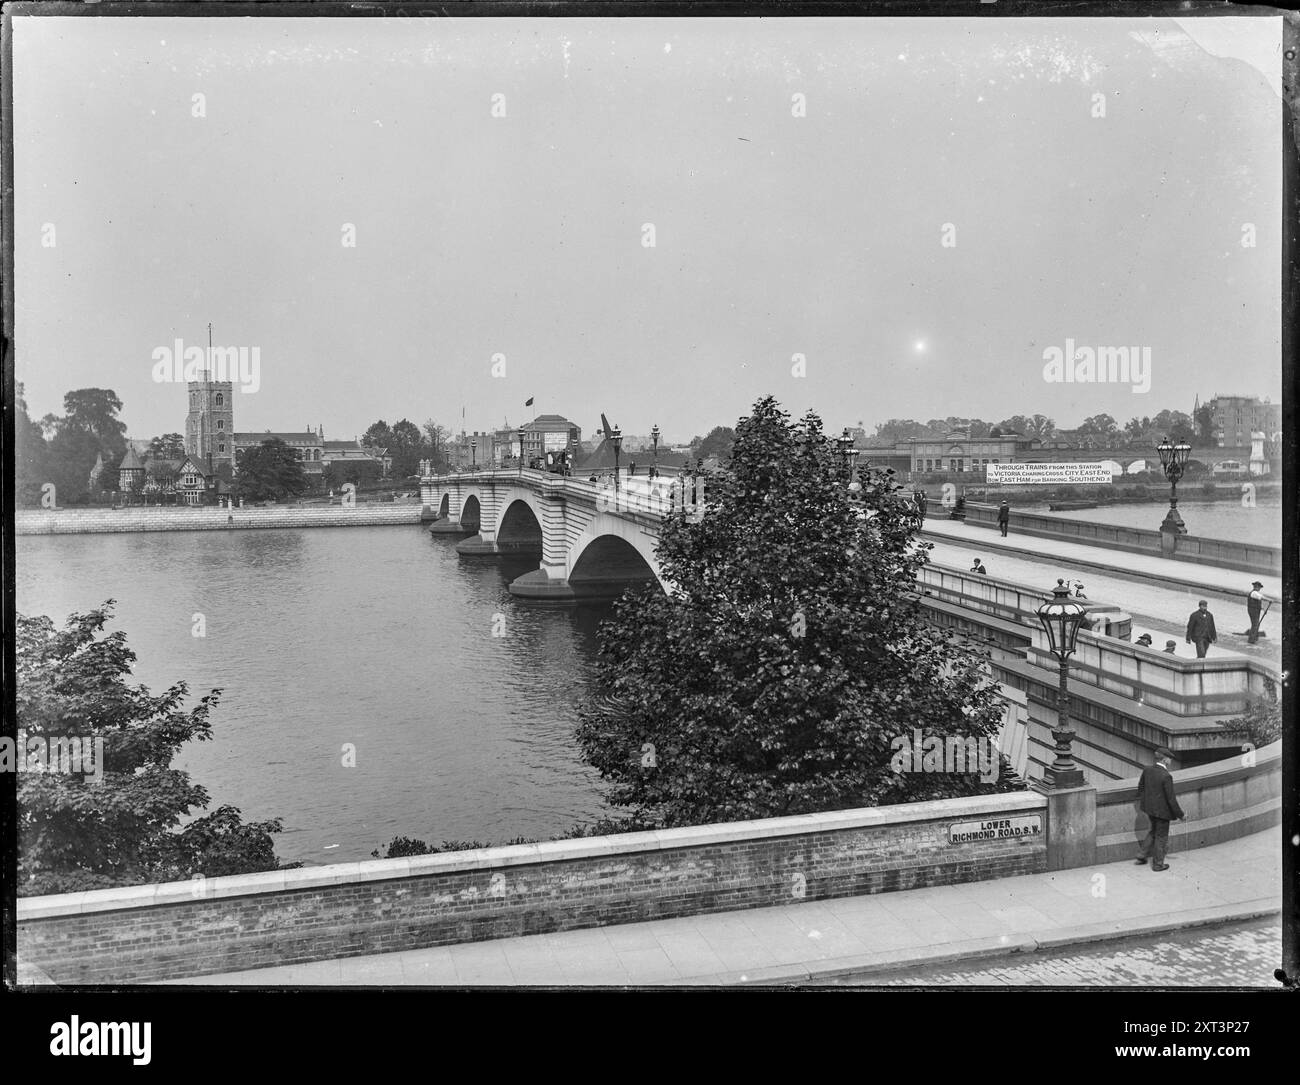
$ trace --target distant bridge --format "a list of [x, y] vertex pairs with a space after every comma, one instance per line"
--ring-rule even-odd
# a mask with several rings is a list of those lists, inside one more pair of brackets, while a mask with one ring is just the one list
[[622, 477], [616, 489], [610, 477], [594, 482], [539, 471], [494, 469], [467, 473], [421, 477], [422, 503], [437, 515], [432, 532], [472, 536], [456, 546], [461, 556], [538, 555], [539, 568], [512, 581], [508, 589], [515, 596], [541, 601], [566, 602], [617, 597], [628, 586], [654, 581], [665, 586], [655, 554], [660, 522], [676, 503], [688, 502], [687, 511], [698, 510], [690, 479]]

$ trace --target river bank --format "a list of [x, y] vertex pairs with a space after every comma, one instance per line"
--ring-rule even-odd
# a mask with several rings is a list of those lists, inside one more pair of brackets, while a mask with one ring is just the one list
[[392, 503], [358, 504], [354, 506], [288, 506], [264, 508], [241, 508], [133, 507], [109, 509], [18, 510], [15, 515], [15, 534], [19, 536], [139, 532], [362, 526], [373, 526], [420, 523], [423, 506], [418, 502], [404, 504]]

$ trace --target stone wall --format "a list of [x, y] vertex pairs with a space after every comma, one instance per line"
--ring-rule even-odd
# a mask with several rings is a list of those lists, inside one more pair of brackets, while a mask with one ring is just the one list
[[116, 509], [19, 510], [15, 515], [15, 535], [277, 528], [362, 526], [420, 523], [422, 505], [412, 503], [363, 503], [352, 507], [336, 506], [291, 506], [268, 508], [161, 508], [131, 507]]
[[1035, 873], [1047, 868], [1045, 835], [949, 844], [948, 829], [953, 823], [1038, 814], [1045, 826], [1045, 799], [1032, 791], [830, 813], [282, 871], [18, 900], [18, 951], [21, 962], [40, 968], [57, 983], [116, 983], [146, 981], [481, 940]]
[[[1282, 745], [1280, 740], [1245, 756], [1173, 772], [1175, 792], [1187, 819], [1170, 824], [1170, 853], [1217, 844], [1274, 827], [1281, 823]], [[1135, 778], [1101, 784], [1097, 789], [1097, 861], [1101, 863], [1118, 861], [1137, 854], [1138, 844], [1148, 831], [1149, 819], [1137, 809]]]
[[[1153, 529], [1140, 529], [1033, 513], [1018, 512], [1012, 509], [1008, 528], [1011, 534], [1060, 539], [1104, 547], [1108, 549], [1161, 556], [1160, 531]], [[1213, 565], [1244, 572], [1281, 575], [1281, 548], [1242, 542], [1183, 535], [1178, 538], [1174, 560]], [[997, 505], [965, 502], [966, 523], [977, 526], [997, 528]], [[1163, 516], [1164, 508], [1152, 504], [1152, 517], [1157, 524]], [[931, 506], [931, 514], [938, 516], [945, 515], [948, 510]]]

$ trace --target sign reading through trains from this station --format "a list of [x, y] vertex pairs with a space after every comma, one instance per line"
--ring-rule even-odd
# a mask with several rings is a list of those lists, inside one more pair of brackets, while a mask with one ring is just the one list
[[1030, 815], [1021, 817], [993, 818], [977, 821], [955, 823], [949, 826], [949, 844], [959, 844], [987, 840], [1008, 839], [1038, 836], [1042, 834], [1041, 815]]

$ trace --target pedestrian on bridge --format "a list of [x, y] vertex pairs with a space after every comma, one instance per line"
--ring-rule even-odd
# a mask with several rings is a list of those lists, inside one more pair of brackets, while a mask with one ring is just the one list
[[1137, 798], [1139, 809], [1148, 816], [1150, 826], [1135, 863], [1143, 865], [1152, 857], [1152, 870], [1157, 872], [1169, 869], [1166, 861], [1170, 820], [1183, 820], [1185, 814], [1177, 800], [1173, 781], [1169, 768], [1172, 756], [1168, 749], [1162, 747], [1155, 750], [1155, 763], [1143, 769], [1137, 785]]
[[1263, 598], [1262, 591], [1263, 584], [1257, 580], [1252, 583], [1252, 590], [1248, 593], [1246, 606], [1250, 623], [1250, 628], [1248, 636], [1248, 643], [1253, 644], [1257, 643], [1261, 618], [1261, 611]]
[[1008, 533], [1009, 519], [1009, 503], [1004, 498], [999, 507], [997, 520], [1000, 530], [1001, 536], [1006, 537]]
[[1213, 616], [1208, 610], [1208, 602], [1201, 599], [1198, 603], [1198, 610], [1192, 613], [1189, 619], [1186, 634], [1186, 641], [1196, 646], [1197, 658], [1203, 658], [1207, 655], [1208, 645], [1218, 640]]

